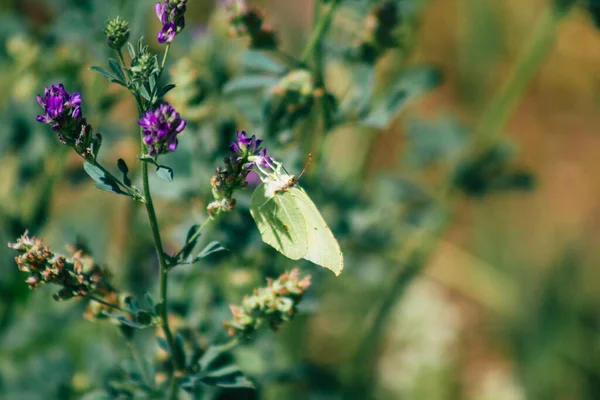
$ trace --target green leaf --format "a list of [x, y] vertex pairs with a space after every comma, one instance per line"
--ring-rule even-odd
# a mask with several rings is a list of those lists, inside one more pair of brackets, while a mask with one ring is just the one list
[[158, 100], [159, 99], [163, 97], [169, 92], [177, 86], [173, 84], [168, 84], [160, 90], [157, 96]]
[[151, 74], [149, 78], [149, 91], [152, 95], [153, 94], [156, 92], [156, 76], [155, 74]]
[[154, 310], [155, 306], [155, 305], [154, 301], [152, 297], [149, 293], [145, 293], [144, 296], [144, 298], [149, 309]]
[[131, 311], [135, 313], [136, 312], [140, 309], [139, 304], [139, 303], [135, 297], [131, 296], [127, 296], [124, 301]]
[[237, 365], [233, 364], [225, 352], [217, 346], [210, 346], [203, 355], [198, 363], [200, 371], [197, 374], [190, 376], [182, 382], [182, 387], [186, 390], [192, 390], [200, 383], [225, 388], [254, 388], [254, 385], [246, 377]]
[[141, 324], [134, 321], [129, 320], [126, 318], [122, 316], [118, 316], [116, 319], [121, 323], [128, 326], [133, 328], [140, 329], [147, 327], [147, 325]]
[[243, 65], [248, 69], [263, 72], [273, 73], [278, 75], [282, 74], [286, 71], [286, 67], [277, 60], [270, 56], [268, 53], [254, 50], [249, 50], [244, 53], [242, 61]]
[[157, 315], [161, 315], [162, 313], [162, 309], [164, 305], [163, 301], [162, 300], [154, 306], [154, 314]]
[[93, 66], [92, 65], [91, 70], [98, 72], [108, 79], [111, 82], [118, 82], [118, 79], [105, 69], [101, 67], [97, 66]]
[[118, 61], [112, 58], [109, 58], [108, 63], [109, 61], [109, 66], [111, 70], [115, 75], [119, 81], [122, 85], [125, 85], [126, 79], [121, 67]]
[[158, 177], [160, 177], [160, 178], [168, 181], [171, 182], [173, 181], [173, 171], [170, 167], [162, 165], [158, 165], [157, 168], [156, 172]]
[[106, 174], [103, 170], [92, 164], [84, 160], [84, 169], [87, 174], [93, 179], [97, 182], [96, 187], [103, 190], [118, 194], [125, 195], [131, 195], [121, 190], [118, 180], [117, 182], [112, 176]]
[[407, 123], [407, 141], [406, 152], [403, 158], [409, 165], [420, 167], [428, 166], [436, 163], [441, 165], [458, 159], [463, 153], [463, 151], [468, 144], [469, 135], [466, 129], [454, 118], [450, 116], [440, 118], [423, 120], [412, 120]]
[[135, 59], [136, 55], [136, 51], [133, 45], [129, 42], [127, 43], [127, 47], [131, 60]]
[[146, 100], [150, 102], [151, 101], [151, 97], [150, 94], [146, 88], [144, 84], [143, 84], [139, 86], [139, 92], [142, 97]]
[[241, 370], [236, 365], [231, 365], [214, 371], [200, 378], [200, 381], [205, 384], [225, 388], [255, 388], [252, 382], [248, 380]]
[[170, 351], [168, 343], [165, 338], [160, 337], [156, 337], [157, 342], [160, 348], [165, 351], [167, 352], [171, 352]]
[[146, 311], [142, 310], [136, 312], [135, 316], [136, 322], [140, 324], [140, 325], [147, 326], [151, 324], [152, 322], [152, 314]]
[[212, 241], [201, 251], [199, 252], [195, 258], [195, 262], [196, 261], [216, 252], [224, 251], [229, 250], [217, 241]]
[[138, 40], [136, 45], [138, 50], [138, 54], [142, 53], [144, 49], [145, 46], [143, 44], [143, 36], [141, 36]]
[[126, 186], [131, 187], [131, 181], [129, 177], [128, 178], [129, 169], [126, 163], [123, 159], [118, 159], [117, 165], [123, 176], [123, 181]]
[[145, 328], [146, 326], [130, 320], [121, 315], [112, 313], [107, 311], [103, 311], [102, 314], [112, 318], [129, 327], [138, 329]]
[[372, 127], [382, 129], [386, 127], [399, 112], [418, 97], [435, 88], [440, 84], [442, 77], [438, 68], [431, 66], [418, 66], [402, 74], [396, 82], [390, 85], [379, 98], [375, 100], [374, 106], [362, 121], [363, 124]]
[[102, 142], [102, 137], [100, 134], [96, 134], [96, 137], [92, 140], [91, 145], [91, 150], [94, 158], [95, 160], [99, 152]]
[[277, 77], [262, 75], [248, 75], [229, 81], [223, 88], [223, 93], [228, 94], [239, 91], [243, 91], [264, 89], [276, 85], [279, 80]]
[[190, 238], [197, 232], [200, 227], [201, 226], [196, 224], [191, 227], [190, 228], [187, 233], [186, 238], [185, 244], [182, 249], [181, 251], [181, 255], [182, 259], [187, 259], [195, 246], [200, 236], [200, 235], [190, 242]]

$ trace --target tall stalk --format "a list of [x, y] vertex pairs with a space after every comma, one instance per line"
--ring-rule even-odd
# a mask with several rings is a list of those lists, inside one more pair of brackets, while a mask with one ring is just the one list
[[[177, 371], [181, 371], [185, 368], [179, 355], [175, 344], [175, 340], [169, 324], [168, 315], [168, 276], [169, 268], [166, 260], [159, 227], [151, 193], [148, 171], [148, 162], [142, 162], [142, 178], [143, 184], [144, 202], [149, 220], [160, 269], [160, 295], [159, 310], [160, 324], [164, 334], [170, 353], [173, 370], [170, 377], [170, 386], [168, 399], [177, 399]], [[165, 49], [161, 64], [161, 75], [164, 68], [171, 44], [168, 44]], [[140, 138], [141, 154], [145, 154], [146, 148], [143, 139], [143, 135], [140, 128]], [[137, 100], [141, 118], [145, 110], [139, 98]]]
[[[408, 286], [419, 276], [433, 251], [438, 238], [442, 236], [451, 221], [450, 215], [442, 221], [416, 230], [408, 244], [404, 246], [404, 251], [395, 261], [396, 267], [392, 284], [379, 303], [359, 344], [353, 365], [352, 382], [350, 386], [354, 391], [358, 387], [362, 393], [368, 393], [372, 384], [372, 377], [369, 373], [377, 356], [375, 346], [380, 340], [394, 307], [405, 293]], [[560, 22], [567, 13], [558, 11], [552, 4], [545, 10], [521, 56], [513, 68], [507, 80], [484, 113], [476, 129], [476, 134], [471, 150], [465, 153], [466, 158], [492, 147], [501, 136], [504, 127], [530, 82], [542, 65], [552, 48]], [[452, 187], [455, 165], [453, 165], [441, 189], [443, 202], [450, 201], [454, 188]], [[360, 372], [364, 373], [366, 367], [368, 375], [361, 379], [356, 377]]]

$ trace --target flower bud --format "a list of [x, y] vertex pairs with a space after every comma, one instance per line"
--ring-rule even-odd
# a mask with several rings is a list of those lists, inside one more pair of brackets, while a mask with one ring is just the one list
[[211, 186], [213, 195], [215, 199], [208, 207], [208, 211], [211, 216], [217, 215], [222, 212], [229, 212], [233, 210], [235, 206], [234, 192], [241, 189], [245, 189], [248, 186], [246, 178], [254, 165], [259, 164], [265, 168], [269, 168], [272, 161], [271, 157], [267, 155], [267, 149], [261, 147], [262, 139], [257, 139], [254, 135], [248, 138], [245, 131], [237, 132], [237, 138], [229, 147], [231, 155], [224, 160], [225, 164], [225, 168], [217, 167], [216, 174], [211, 180]]
[[160, 70], [157, 58], [155, 54], [150, 53], [146, 46], [142, 50], [132, 61], [130, 70], [132, 74], [132, 80], [134, 83], [141, 84], [148, 82], [150, 76], [159, 72]]
[[251, 335], [259, 328], [265, 325], [276, 331], [283, 323], [289, 321], [295, 315], [297, 306], [305, 292], [312, 282], [309, 274], [300, 280], [298, 268], [285, 273], [275, 280], [267, 279], [267, 286], [255, 290], [252, 296], [245, 297], [241, 306], [230, 306], [234, 319], [223, 324], [228, 331], [229, 336], [239, 336], [246, 337]]
[[42, 285], [48, 283], [60, 286], [60, 290], [52, 296], [57, 301], [63, 301], [75, 297], [86, 297], [91, 294], [102, 299], [112, 293], [116, 293], [109, 283], [110, 274], [104, 269], [98, 266], [88, 255], [84, 255], [81, 250], [74, 250], [70, 258], [52, 252], [48, 247], [44, 246], [41, 240], [35, 237], [29, 237], [27, 231], [14, 243], [8, 246], [20, 253], [15, 259], [20, 271], [29, 273], [26, 282], [31, 290], [36, 289]]
[[129, 23], [125, 20], [118, 16], [114, 18], [107, 21], [104, 33], [107, 38], [108, 45], [113, 49], [119, 51], [126, 43], [129, 38]]
[[185, 20], [184, 15], [186, 11], [186, 6], [187, 0], [164, 0], [166, 1], [159, 2], [155, 4], [155, 11], [157, 16], [163, 25], [163, 26], [157, 37], [159, 43], [170, 43], [174, 40], [175, 36], [183, 30], [185, 26]]

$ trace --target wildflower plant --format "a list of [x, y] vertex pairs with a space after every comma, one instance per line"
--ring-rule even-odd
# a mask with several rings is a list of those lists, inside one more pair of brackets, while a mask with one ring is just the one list
[[[409, 122], [400, 166], [410, 171], [405, 176], [374, 179], [366, 171], [376, 162], [375, 145], [385, 131], [396, 124], [400, 113], [443, 82], [440, 67], [410, 58], [422, 0], [383, 1], [321, 0], [315, 2], [315, 24], [300, 55], [285, 53], [269, 13], [243, 0], [216, 1], [216, 13], [194, 40], [202, 45], [186, 47], [190, 25], [187, 0], [163, 0], [145, 10], [158, 18], [158, 27], [149, 40], [133, 38], [134, 26], [121, 16], [106, 21], [105, 44], [111, 55], [104, 65], [91, 67], [130, 99], [136, 114], [127, 137], [136, 141], [137, 157], [134, 166], [119, 158], [110, 165], [103, 163], [114, 155], [109, 134], [101, 135], [87, 122], [98, 109], [76, 89], [77, 82], [54, 83], [36, 97], [40, 108], [37, 122], [47, 125], [48, 137], [83, 160], [83, 169], [99, 189], [128, 198], [130, 206], [145, 210], [142, 234], [130, 238], [131, 262], [141, 276], [151, 270], [159, 284], [155, 293], [138, 292], [113, 276], [119, 265], [99, 265], [85, 246], [72, 245], [64, 255], [21, 228], [9, 245], [23, 281], [41, 297], [44, 286], [54, 288], [54, 300], [84, 303], [86, 320], [113, 322], [130, 350], [133, 361], [94, 385], [110, 398], [183, 398], [184, 390], [193, 398], [221, 398], [224, 390], [235, 389], [233, 396], [258, 387], [258, 394], [271, 381], [295, 384], [279, 398], [311, 397], [361, 399], [373, 397], [377, 350], [394, 305], [421, 273], [440, 238], [450, 225], [457, 198], [487, 196], [500, 191], [533, 188], [533, 176], [515, 163], [516, 150], [500, 133], [518, 94], [542, 59], [537, 53], [530, 64], [518, 65], [505, 92], [500, 92], [478, 126], [470, 130], [454, 118]], [[354, 347], [343, 356], [327, 387], [332, 393], [291, 393], [299, 387], [323, 381], [323, 369], [297, 346], [298, 332], [317, 330], [310, 339], [338, 330], [330, 328], [342, 319]], [[319, 296], [339, 296], [344, 307], [352, 303], [357, 315], [352, 319], [337, 311], [315, 324], [301, 326], [310, 311], [319, 310]], [[268, 335], [281, 335], [302, 359], [301, 367], [279, 368], [288, 351], [277, 352]], [[261, 362], [241, 363], [233, 356], [248, 346], [268, 347], [264, 370], [255, 366]], [[375, 84], [375, 72], [388, 55], [394, 62], [394, 79]], [[193, 204], [203, 213], [183, 222], [166, 200], [183, 208]], [[548, 15], [553, 28], [564, 17], [566, 1], [555, 0]], [[161, 350], [139, 354], [137, 347], [147, 329]], [[360, 132], [364, 145], [355, 153], [346, 148], [346, 130]], [[360, 16], [350, 36], [346, 33], [344, 19], [350, 9]], [[341, 86], [326, 72], [335, 65], [346, 78]], [[345, 180], [342, 169], [349, 166], [360, 172]], [[146, 257], [145, 241], [152, 239], [153, 258]], [[363, 279], [372, 268], [381, 279]], [[427, 183], [423, 176], [436, 176], [435, 186]], [[554, 31], [536, 38], [545, 43]], [[175, 58], [180, 43], [186, 54]], [[153, 196], [169, 193], [156, 203]]]
[[[150, 294], [142, 301], [114, 287], [108, 269], [97, 266], [86, 250], [74, 249], [71, 256], [58, 255], [44, 245], [40, 239], [28, 236], [27, 232], [10, 247], [20, 254], [15, 258], [19, 269], [28, 274], [26, 281], [31, 290], [47, 283], [60, 286], [54, 300], [80, 299], [89, 305], [85, 316], [90, 319], [111, 319], [117, 324], [128, 341], [133, 340], [133, 331], [155, 325], [161, 327], [161, 339], [169, 361], [168, 378], [162, 386], [148, 375], [144, 361], [140, 360], [139, 371], [146, 377], [136, 389], [151, 397], [165, 391], [169, 399], [178, 398], [180, 389], [195, 392], [199, 384], [229, 387], [251, 387], [252, 383], [246, 379], [238, 368], [228, 365], [213, 370], [207, 357], [214, 357], [251, 337], [264, 325], [276, 329], [293, 317], [303, 294], [310, 286], [310, 274], [301, 279], [297, 268], [268, 283], [268, 287], [255, 290], [253, 295], [245, 299], [241, 308], [232, 306], [233, 321], [222, 323], [232, 339], [228, 344], [205, 348], [203, 357], [188, 355], [177, 330], [172, 329], [168, 293], [170, 271], [179, 265], [197, 262], [209, 254], [225, 249], [215, 241], [193, 258], [190, 254], [205, 227], [221, 215], [235, 210], [235, 193], [248, 187], [248, 176], [253, 170], [266, 182], [255, 190], [264, 202], [253, 208], [254, 218], [268, 218], [271, 231], [265, 232], [257, 219], [257, 224], [265, 242], [274, 245], [273, 240], [286, 242], [288, 247], [299, 249], [306, 259], [340, 273], [343, 265], [340, 247], [314, 205], [299, 186], [297, 177], [281, 173], [282, 165], [269, 155], [262, 139], [240, 130], [229, 148], [230, 154], [216, 170], [216, 175], [209, 181], [214, 199], [207, 207], [207, 216], [202, 226], [192, 225], [182, 248], [177, 252], [169, 254], [165, 249], [152, 196], [149, 175], [150, 166], [156, 167], [158, 178], [174, 181], [174, 171], [170, 166], [160, 164], [164, 155], [175, 152], [182, 146], [180, 139], [187, 126], [187, 121], [163, 97], [176, 87], [162, 80], [171, 44], [185, 27], [186, 0], [166, 0], [155, 4], [155, 11], [162, 25], [157, 37], [158, 43], [166, 47], [160, 60], [140, 38], [135, 44], [128, 42], [130, 34], [128, 21], [120, 17], [109, 19], [105, 29], [106, 43], [115, 52], [116, 58], [108, 58], [108, 69], [98, 66], [91, 68], [112, 82], [131, 92], [137, 106], [140, 146], [141, 188], [134, 184], [135, 177], [130, 176], [130, 168], [122, 158], [117, 161], [118, 176], [101, 164], [99, 154], [102, 144], [102, 135], [95, 133], [84, 116], [85, 101], [79, 92], [69, 93], [62, 83], [52, 85], [36, 98], [42, 110], [36, 121], [49, 125], [61, 143], [70, 147], [83, 159], [84, 169], [102, 190], [129, 197], [145, 206], [160, 269], [159, 301], [155, 302]], [[307, 109], [312, 100], [312, 78], [308, 69], [292, 73], [282, 80], [280, 87], [273, 89], [284, 98], [286, 112], [292, 116]], [[236, 2], [230, 22], [233, 27], [242, 24], [256, 46], [263, 47], [265, 35], [270, 30], [263, 24], [252, 19], [259, 13]], [[281, 210], [296, 215], [292, 222], [278, 213], [270, 216], [271, 207], [285, 204], [295, 191], [302, 194], [302, 202]], [[328, 235], [326, 243], [319, 243], [308, 220]], [[275, 247], [284, 255], [297, 260], [296, 251]], [[129, 64], [122, 51], [126, 48], [129, 54]], [[338, 259], [332, 261], [332, 249]]]

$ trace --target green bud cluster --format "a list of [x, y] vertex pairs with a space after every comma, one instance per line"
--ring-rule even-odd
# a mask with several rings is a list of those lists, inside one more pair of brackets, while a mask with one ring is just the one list
[[267, 326], [276, 331], [283, 323], [292, 319], [296, 312], [297, 306], [304, 293], [311, 283], [310, 274], [300, 279], [298, 268], [285, 273], [275, 280], [267, 279], [268, 285], [255, 290], [252, 296], [245, 296], [241, 306], [230, 306], [234, 320], [223, 323], [230, 337], [236, 336], [247, 337], [263, 326]]
[[114, 18], [107, 21], [104, 33], [107, 38], [108, 44], [111, 48], [118, 51], [125, 45], [129, 38], [129, 23], [125, 20], [118, 16]]
[[132, 81], [135, 83], [142, 84], [149, 81], [150, 76], [158, 73], [160, 70], [157, 57], [156, 55], [149, 52], [146, 45], [139, 54], [135, 56], [132, 61], [130, 70], [132, 75]]

